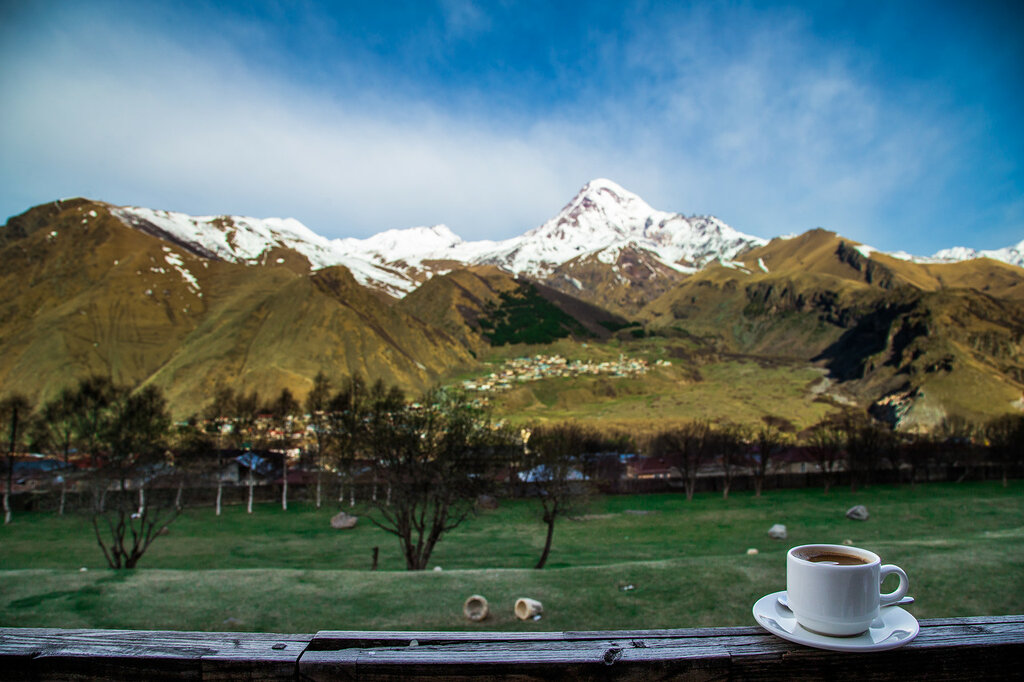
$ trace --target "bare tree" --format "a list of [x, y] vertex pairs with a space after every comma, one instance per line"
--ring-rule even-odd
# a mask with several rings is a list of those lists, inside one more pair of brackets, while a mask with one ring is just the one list
[[824, 493], [830, 492], [842, 463], [843, 435], [839, 424], [833, 419], [826, 418], [811, 428], [806, 437], [807, 447], [823, 477]]
[[773, 416], [767, 416], [762, 419], [762, 423], [756, 433], [757, 454], [752, 461], [752, 466], [754, 477], [755, 496], [760, 497], [764, 488], [767, 476], [773, 470], [772, 463], [773, 459], [791, 442], [793, 427], [788, 420]]
[[332, 463], [339, 477], [339, 502], [343, 501], [346, 481], [349, 487], [350, 506], [355, 506], [355, 473], [363, 454], [361, 441], [365, 427], [363, 420], [372, 403], [390, 402], [397, 406], [404, 404], [404, 397], [397, 388], [387, 389], [381, 381], [376, 382], [372, 388], [368, 387], [362, 377], [358, 374], [346, 379], [328, 403], [325, 418]]
[[299, 409], [299, 405], [288, 388], [283, 388], [280, 393], [267, 408], [271, 418], [271, 424], [272, 434], [271, 441], [276, 447], [281, 457], [282, 483], [282, 509], [287, 511], [288, 503], [288, 455], [291, 448], [291, 436], [293, 420]]
[[212, 474], [217, 478], [218, 491], [216, 510], [219, 516], [221, 507], [220, 454], [217, 447], [216, 435], [191, 424], [175, 432], [171, 448], [175, 475], [178, 481], [178, 486], [174, 505], [179, 509], [183, 509], [183, 493], [187, 482], [194, 476], [205, 480]]
[[1009, 471], [1014, 467], [1024, 463], [1024, 417], [1017, 415], [1004, 415], [988, 422], [985, 427], [985, 432], [988, 442], [989, 452], [992, 457], [1000, 466], [1003, 488], [1008, 486]]
[[687, 500], [691, 500], [695, 492], [698, 473], [702, 466], [707, 463], [711, 443], [712, 427], [708, 421], [698, 420], [655, 434], [650, 446], [651, 455], [661, 457], [672, 463], [679, 471], [682, 477]]
[[7, 437], [7, 453], [6, 484], [3, 497], [4, 518], [5, 525], [11, 523], [12, 517], [11, 497], [13, 490], [13, 475], [17, 450], [22, 446], [32, 415], [32, 405], [25, 396], [19, 393], [14, 393], [0, 401], [0, 422]]
[[46, 440], [60, 451], [62, 457], [63, 467], [61, 478], [61, 494], [59, 506], [59, 515], [63, 516], [66, 508], [67, 489], [71, 466], [69, 459], [75, 438], [75, 417], [76, 403], [75, 392], [69, 388], [65, 388], [54, 398], [45, 404], [41, 413], [40, 426], [46, 433]]
[[[232, 416], [233, 429], [232, 434], [234, 443], [241, 448], [248, 448], [250, 451], [259, 447], [262, 436], [258, 428], [259, 423], [260, 401], [258, 392], [254, 391], [248, 394], [238, 393], [232, 405], [234, 412]], [[254, 509], [255, 472], [256, 456], [252, 451], [248, 462], [247, 485], [248, 489], [247, 508], [247, 513], [252, 514]]]
[[970, 477], [976, 454], [974, 446], [974, 442], [979, 430], [978, 425], [964, 417], [957, 415], [950, 415], [942, 420], [937, 430], [938, 437], [942, 440], [948, 464], [955, 466], [963, 466], [963, 471], [956, 481], [959, 483]]
[[[104, 455], [97, 473], [104, 484], [114, 483], [114, 502], [103, 509], [93, 509], [92, 523], [97, 541], [110, 567], [116, 569], [133, 568], [157, 536], [178, 517], [181, 509], [165, 500], [146, 502], [144, 494], [148, 482], [166, 470], [168, 462], [166, 444], [170, 418], [162, 392], [152, 386], [147, 386], [132, 394], [125, 390], [117, 390], [118, 398], [110, 407], [107, 420], [101, 426]], [[135, 485], [139, 493], [138, 505], [134, 505], [129, 484]]]
[[742, 425], [736, 424], [728, 424], [712, 432], [712, 442], [718, 453], [723, 475], [723, 499], [727, 499], [730, 492], [736, 470], [746, 461], [750, 437], [749, 429]]
[[313, 387], [307, 396], [305, 402], [305, 409], [309, 416], [309, 423], [313, 433], [312, 445], [315, 474], [315, 505], [318, 510], [321, 506], [322, 496], [322, 477], [324, 466], [325, 450], [330, 440], [328, 436], [328, 418], [327, 414], [330, 400], [330, 381], [321, 369], [314, 378]]
[[905, 467], [908, 471], [909, 482], [912, 488], [916, 486], [917, 473], [923, 465], [925, 470], [925, 481], [929, 480], [931, 470], [929, 465], [937, 446], [927, 434], [906, 434], [896, 448], [897, 466], [900, 471], [899, 479], [902, 483], [902, 471]]
[[556, 521], [563, 516], [568, 517], [578, 513], [587, 504], [592, 487], [583, 474], [586, 454], [602, 450], [597, 433], [575, 422], [565, 422], [559, 424], [534, 426], [525, 431], [523, 462], [526, 468], [522, 475], [529, 491], [535, 494], [542, 508], [542, 519], [546, 526], [546, 535], [543, 549], [535, 569], [543, 569], [549, 557]]
[[856, 491], [859, 482], [868, 487], [872, 482], [880, 459], [890, 448], [890, 434], [878, 422], [865, 412], [847, 411], [840, 416], [836, 425], [841, 433], [846, 455], [847, 467], [850, 477], [851, 491]]
[[105, 504], [106, 492], [102, 478], [98, 476], [99, 466], [103, 456], [105, 430], [111, 417], [110, 413], [115, 402], [123, 398], [124, 389], [115, 385], [108, 376], [93, 375], [79, 381], [74, 391], [74, 431], [79, 450], [88, 454], [91, 477], [94, 510], [103, 510]]

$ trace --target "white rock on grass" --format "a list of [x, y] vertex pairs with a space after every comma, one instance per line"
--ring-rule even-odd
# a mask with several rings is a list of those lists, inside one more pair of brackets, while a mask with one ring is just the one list
[[335, 515], [331, 520], [331, 527], [335, 529], [349, 529], [354, 528], [358, 521], [358, 517], [342, 511]]
[[770, 538], [779, 540], [783, 540], [787, 538], [787, 530], [785, 525], [781, 524], [775, 524], [769, 529], [768, 534]]
[[869, 512], [865, 505], [857, 505], [846, 511], [846, 517], [852, 520], [865, 521], [869, 519]]

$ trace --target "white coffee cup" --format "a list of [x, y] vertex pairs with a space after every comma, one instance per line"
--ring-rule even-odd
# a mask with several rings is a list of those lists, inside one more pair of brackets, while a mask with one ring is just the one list
[[[806, 629], [829, 636], [853, 636], [866, 631], [878, 616], [880, 607], [897, 602], [906, 595], [909, 585], [908, 577], [902, 569], [894, 565], [882, 565], [879, 556], [867, 550], [843, 545], [816, 544], [793, 547], [787, 554], [787, 601], [798, 622]], [[896, 590], [887, 594], [880, 594], [881, 581], [890, 574], [899, 575], [900, 583]]]

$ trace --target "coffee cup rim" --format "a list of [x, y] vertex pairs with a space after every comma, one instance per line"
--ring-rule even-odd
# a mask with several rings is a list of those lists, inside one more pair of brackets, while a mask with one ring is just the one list
[[[838, 569], [843, 570], [856, 569], [882, 562], [878, 554], [866, 549], [848, 545], [840, 545], [820, 543], [813, 543], [792, 547], [786, 555], [803, 565], [832, 570]], [[795, 553], [801, 550], [821, 550], [841, 553], [854, 554], [869, 559], [866, 564], [852, 565], [821, 564], [804, 559]]]

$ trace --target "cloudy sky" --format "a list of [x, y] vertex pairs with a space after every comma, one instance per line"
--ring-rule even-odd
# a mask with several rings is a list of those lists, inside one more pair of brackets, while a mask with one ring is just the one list
[[444, 223], [466, 239], [511, 238], [551, 218], [590, 178], [609, 177], [662, 210], [717, 216], [741, 231], [768, 238], [822, 226], [879, 248], [925, 255], [955, 245], [994, 249], [1024, 240], [1024, 3], [995, 1], [631, 2], [614, 1], [369, 2], [37, 2], [0, 2], [0, 220], [55, 198], [77, 196], [190, 213], [296, 218], [323, 235], [364, 237], [385, 229]]

